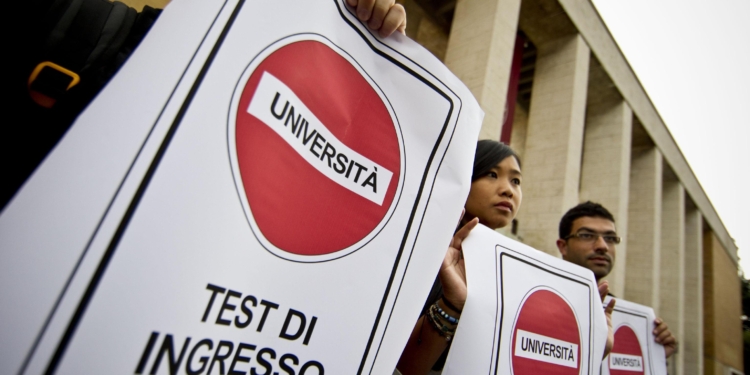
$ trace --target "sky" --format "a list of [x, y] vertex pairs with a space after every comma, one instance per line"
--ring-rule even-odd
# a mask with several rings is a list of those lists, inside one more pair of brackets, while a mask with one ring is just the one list
[[741, 268], [750, 276], [750, 0], [592, 0], [595, 6], [641, 82], [737, 246]]

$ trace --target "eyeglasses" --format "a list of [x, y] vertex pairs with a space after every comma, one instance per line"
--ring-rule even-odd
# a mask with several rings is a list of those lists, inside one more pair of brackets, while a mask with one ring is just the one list
[[578, 240], [589, 243], [597, 241], [599, 237], [602, 237], [607, 245], [612, 245], [621, 243], [621, 237], [613, 234], [603, 234], [588, 232], [577, 232], [579, 233], [571, 234], [563, 239], [567, 240], [575, 236]]

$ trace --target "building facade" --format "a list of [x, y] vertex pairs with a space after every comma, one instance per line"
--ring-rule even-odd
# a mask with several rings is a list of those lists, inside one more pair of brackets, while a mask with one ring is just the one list
[[407, 34], [440, 58], [471, 90], [486, 113], [480, 137], [508, 142], [522, 156], [524, 179], [524, 202], [511, 233], [524, 243], [559, 257], [555, 243], [559, 218], [571, 207], [585, 200], [600, 202], [612, 211], [623, 239], [617, 250], [616, 266], [608, 279], [614, 294], [651, 307], [666, 321], [678, 341], [678, 352], [669, 361], [669, 374], [744, 374], [741, 316], [741, 292], [737, 248], [658, 113], [590, 0], [403, 0], [408, 15]]

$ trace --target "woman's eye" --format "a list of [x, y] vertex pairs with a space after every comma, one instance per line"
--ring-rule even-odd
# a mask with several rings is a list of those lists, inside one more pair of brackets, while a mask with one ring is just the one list
[[521, 183], [520, 179], [516, 178], [514, 178], [511, 180], [513, 184], [517, 185], [521, 185]]
[[491, 178], [498, 178], [497, 173], [493, 172], [488, 172], [487, 176]]

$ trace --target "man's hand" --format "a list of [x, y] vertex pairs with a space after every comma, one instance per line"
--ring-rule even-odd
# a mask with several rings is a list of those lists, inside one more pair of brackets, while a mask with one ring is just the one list
[[478, 224], [478, 219], [474, 218], [456, 232], [447, 251], [439, 272], [439, 276], [443, 289], [443, 295], [451, 304], [460, 309], [463, 309], [467, 294], [465, 264], [461, 246], [463, 241], [474, 227]]
[[677, 342], [675, 338], [671, 333], [668, 328], [667, 324], [660, 318], [656, 318], [654, 321], [655, 328], [653, 332], [656, 342], [664, 346], [665, 350], [665, 357], [668, 358], [676, 352], [677, 348]]
[[[612, 313], [614, 309], [616, 301], [613, 297], [606, 307], [604, 311], [607, 323], [608, 331], [607, 339], [604, 352], [603, 359], [611, 352], [614, 344], [614, 331], [612, 321]], [[603, 303], [609, 291], [608, 286], [608, 282], [605, 280], [603, 280], [598, 283], [598, 287], [600, 296]]]
[[606, 280], [600, 280], [598, 283], [598, 288], [600, 296], [602, 303], [604, 302], [609, 292], [608, 281]]
[[400, 4], [396, 4], [394, 0], [346, 0], [349, 6], [354, 7], [359, 20], [367, 23], [368, 27], [373, 30], [378, 32], [380, 36], [385, 38], [397, 30], [405, 35], [406, 25], [406, 13], [404, 7]]

